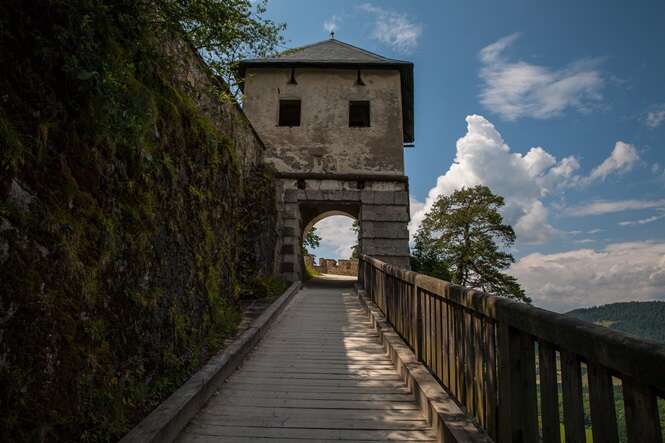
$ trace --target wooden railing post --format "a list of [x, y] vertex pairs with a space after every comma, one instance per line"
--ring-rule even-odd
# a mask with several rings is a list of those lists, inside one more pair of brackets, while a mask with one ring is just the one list
[[589, 395], [590, 409], [593, 426], [593, 435], [594, 443], [618, 443], [619, 440], [616, 419], [615, 403], [613, 393], [612, 377], [607, 369], [595, 363], [587, 363], [589, 386]]
[[419, 292], [417, 283], [415, 281], [412, 289], [413, 299], [413, 306], [414, 314], [413, 329], [414, 327], [413, 335], [414, 339], [415, 347], [414, 351], [418, 360], [422, 360], [423, 348], [422, 319], [422, 309], [421, 305]]
[[564, 423], [566, 437], [566, 441], [570, 443], [586, 443], [584, 418], [583, 399], [583, 392], [580, 362], [576, 354], [571, 352], [562, 350], [560, 355], [563, 401]]
[[499, 442], [506, 442], [525, 443], [539, 441], [538, 424], [534, 342], [532, 337], [508, 326], [504, 322], [498, 326], [500, 383], [499, 388], [499, 429], [498, 438]]
[[556, 353], [553, 347], [549, 343], [543, 342], [539, 342], [539, 370], [540, 382], [541, 404], [542, 428], [543, 443], [561, 443], [557, 373], [556, 360]]
[[505, 323], [502, 322], [497, 324], [498, 360], [499, 373], [498, 420], [498, 432], [497, 439], [499, 443], [507, 443], [512, 442], [512, 418], [511, 379], [511, 364], [510, 327]]
[[646, 442], [653, 442], [658, 443], [663, 441], [656, 395], [650, 388], [630, 378], [622, 379], [628, 441], [629, 443]]

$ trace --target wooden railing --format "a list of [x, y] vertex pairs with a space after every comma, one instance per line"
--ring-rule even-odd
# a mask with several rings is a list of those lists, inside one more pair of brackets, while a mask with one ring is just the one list
[[417, 273], [403, 270], [363, 254], [359, 266], [359, 284], [418, 357], [468, 414], [497, 442], [621, 442], [663, 442], [659, 413], [665, 414], [665, 345], [642, 340], [607, 328], [521, 303], [455, 285]]

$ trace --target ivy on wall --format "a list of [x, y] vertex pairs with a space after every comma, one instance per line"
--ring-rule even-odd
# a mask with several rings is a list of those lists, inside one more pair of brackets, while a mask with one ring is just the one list
[[145, 2], [85, 0], [35, 1], [8, 0], [0, 5], [0, 208], [0, 411], [1, 438], [16, 441], [115, 441], [215, 353], [239, 322], [239, 298], [273, 293], [283, 288], [269, 277], [274, 246], [275, 202], [271, 172], [260, 165], [244, 175], [237, 158], [242, 145], [217, 130], [186, 95], [159, 43], [175, 36], [154, 27]]

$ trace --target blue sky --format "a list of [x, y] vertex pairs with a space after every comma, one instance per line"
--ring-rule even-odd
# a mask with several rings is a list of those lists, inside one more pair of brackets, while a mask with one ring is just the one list
[[[273, 0], [268, 4], [268, 17], [287, 24], [287, 47], [297, 47], [327, 38], [329, 29], [334, 28], [338, 39], [392, 58], [409, 60], [415, 63], [415, 147], [404, 152], [412, 199], [413, 230], [435, 197], [463, 186], [484, 183], [506, 198], [505, 219], [515, 227], [519, 239], [513, 252], [518, 262], [511, 268], [538, 305], [557, 310], [631, 299], [665, 299], [665, 52], [665, 1], [643, 1], [635, 8], [624, 2], [594, 2], [468, 1], [464, 2], [386, 1], [377, 2]], [[329, 257], [342, 256], [349, 241], [348, 225], [332, 218], [320, 222], [325, 241], [316, 255]]]

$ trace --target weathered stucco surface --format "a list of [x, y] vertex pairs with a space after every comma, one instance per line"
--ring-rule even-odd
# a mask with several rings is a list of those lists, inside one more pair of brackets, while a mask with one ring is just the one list
[[[402, 175], [404, 170], [403, 157], [400, 75], [397, 70], [361, 70], [363, 85], [357, 85], [357, 70], [350, 69], [296, 68], [295, 73], [296, 84], [289, 84], [291, 70], [287, 68], [254, 68], [247, 71], [245, 82], [246, 96], [244, 110], [266, 145], [265, 159], [282, 172], [393, 174]], [[299, 127], [278, 127], [279, 99], [301, 99], [301, 123]], [[370, 127], [349, 127], [349, 101], [370, 100]]]

